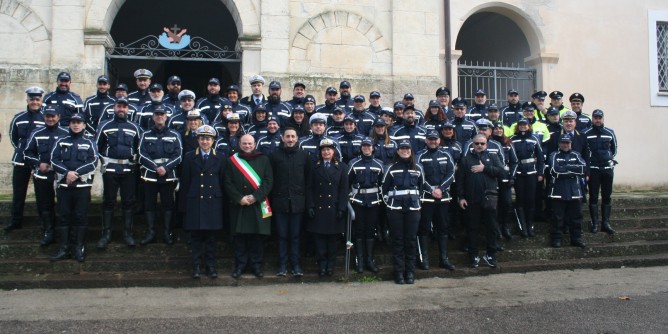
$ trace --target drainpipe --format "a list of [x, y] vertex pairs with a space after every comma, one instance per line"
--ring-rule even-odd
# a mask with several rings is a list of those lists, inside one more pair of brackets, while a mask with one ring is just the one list
[[445, 38], [446, 36], [445, 45], [445, 62], [446, 66], [445, 70], [446, 82], [446, 87], [453, 89], [452, 82], [452, 75], [451, 71], [452, 67], [451, 58], [452, 58], [451, 35], [450, 10], [450, 0], [444, 0], [444, 12]]

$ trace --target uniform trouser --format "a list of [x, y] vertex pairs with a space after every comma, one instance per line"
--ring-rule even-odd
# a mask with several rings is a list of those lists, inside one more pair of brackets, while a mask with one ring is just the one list
[[35, 192], [37, 209], [40, 214], [46, 212], [53, 216], [55, 212], [55, 191], [54, 187], [55, 177], [55, 172], [50, 172], [45, 175], [45, 178], [37, 177], [33, 177], [34, 188]]
[[613, 169], [599, 169], [591, 168], [589, 178], [589, 196], [590, 204], [598, 204], [599, 190], [600, 190], [602, 205], [611, 205], [611, 198], [614, 175]]
[[570, 221], [570, 233], [571, 241], [573, 241], [581, 238], [582, 232], [582, 223], [583, 219], [580, 199], [568, 200], [570, 201], [556, 199], [552, 199], [552, 220], [551, 239], [560, 241], [562, 236], [564, 221]]
[[502, 225], [507, 225], [510, 227], [511, 224], [508, 223], [508, 216], [512, 209], [512, 192], [511, 187], [508, 182], [499, 182], [498, 197], [498, 208], [497, 213], [498, 223]]
[[273, 216], [275, 217], [278, 237], [279, 253], [279, 265], [286, 266], [289, 260], [293, 266], [301, 266], [300, 255], [300, 237], [303, 213], [274, 213]]
[[192, 257], [193, 265], [200, 265], [202, 256], [203, 254], [206, 267], [215, 267], [215, 253], [216, 233], [220, 232], [217, 230], [191, 230], [190, 233], [192, 252]]
[[431, 202], [422, 202], [420, 223], [418, 228], [417, 235], [426, 237], [430, 235], [432, 224], [438, 236], [447, 236], [449, 227], [449, 202], [443, 202], [439, 201]]
[[392, 210], [388, 209], [388, 222], [390, 233], [393, 261], [394, 272], [400, 273], [409, 272], [415, 272], [415, 266], [417, 254], [417, 232], [421, 215], [420, 211], [410, 211]]
[[158, 182], [144, 182], [142, 188], [144, 188], [145, 204], [145, 211], [150, 212], [156, 212], [158, 193], [160, 196], [161, 205], [164, 210], [174, 211], [171, 209], [174, 208], [174, 191], [176, 186], [176, 182], [156, 183]]
[[234, 239], [235, 267], [236, 268], [243, 270], [249, 265], [255, 270], [262, 269], [263, 261], [263, 252], [265, 236], [258, 234], [235, 234]]
[[[527, 216], [527, 213], [532, 212], [536, 204], [535, 200], [537, 188], [537, 174], [517, 174], [515, 178], [515, 183], [516, 205], [523, 208], [527, 219], [532, 220], [532, 218]], [[542, 194], [538, 194], [538, 195], [542, 197]]]
[[320, 270], [324, 270], [333, 271], [336, 261], [336, 254], [337, 242], [338, 234], [324, 234], [314, 233], [316, 249], [316, 258]]
[[91, 187], [70, 188], [60, 187], [57, 190], [57, 194], [59, 218], [58, 227], [88, 227], [88, 210], [91, 198]]
[[380, 206], [376, 205], [369, 207], [363, 206], [356, 204], [352, 204], [355, 214], [355, 220], [353, 224], [353, 231], [355, 239], [366, 239], [364, 240], [374, 239], [375, 229], [379, 215], [379, 210]]
[[465, 211], [467, 218], [466, 226], [467, 224], [468, 249], [469, 255], [472, 257], [478, 256], [479, 251], [478, 246], [480, 233], [479, 228], [481, 224], [485, 224], [486, 230], [487, 254], [491, 256], [495, 255], [497, 248], [497, 224], [496, 220], [497, 210], [484, 210], [481, 204], [469, 204]]
[[121, 206], [123, 210], [132, 210], [135, 200], [136, 177], [135, 173], [116, 174], [111, 172], [107, 172], [102, 175], [103, 181], [103, 209], [106, 211], [113, 211], [116, 201], [116, 196], [120, 188], [121, 202]]
[[13, 167], [12, 180], [13, 193], [12, 196], [12, 221], [18, 223], [22, 222], [25, 205], [25, 201], [30, 177], [32, 172], [30, 168], [26, 166], [20, 166], [16, 165]]

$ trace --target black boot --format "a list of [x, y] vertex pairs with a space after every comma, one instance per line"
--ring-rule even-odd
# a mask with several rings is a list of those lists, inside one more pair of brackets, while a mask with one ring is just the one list
[[169, 245], [173, 245], [174, 243], [173, 230], [173, 212], [171, 211], [165, 211], [164, 214], [164, 236], [163, 240], [165, 244]]
[[76, 230], [76, 238], [75, 259], [79, 262], [84, 262], [85, 260], [85, 239], [87, 231], [87, 227], [77, 227]]
[[16, 217], [18, 218], [12, 217], [12, 222], [8, 225], [4, 227], [4, 231], [9, 232], [18, 229], [22, 229], [22, 222], [21, 217]]
[[411, 271], [407, 271], [405, 274], [405, 284], [414, 284], [415, 279], [415, 275], [414, 272]]
[[526, 211], [525, 218], [524, 216], [527, 231], [527, 235], [530, 237], [535, 237], [535, 234], [533, 221], [534, 209], [527, 209]]
[[428, 237], [426, 236], [417, 236], [418, 244], [419, 249], [418, 250], [421, 254], [421, 260], [418, 264], [418, 268], [419, 268], [423, 270], [429, 270], [430, 268], [428, 254]]
[[523, 238], [527, 238], [529, 236], [528, 233], [528, 229], [526, 223], [523, 207], [520, 207], [516, 208], [517, 217], [519, 221], [519, 225], [521, 229], [520, 234]]
[[356, 271], [357, 273], [361, 273], [363, 272], [364, 264], [364, 247], [365, 247], [363, 239], [356, 239], [355, 245], [356, 263]]
[[366, 242], [366, 260], [365, 265], [368, 270], [375, 274], [379, 272], [379, 270], [376, 265], [374, 259], [374, 249], [375, 239], [367, 239]]
[[40, 217], [42, 228], [42, 232], [43, 238], [40, 243], [41, 246], [47, 246], [54, 242], [54, 229], [53, 225], [54, 223], [53, 216], [47, 211], [43, 211], [45, 212], [40, 213]]
[[512, 233], [509, 225], [507, 222], [503, 222], [501, 226], [501, 233], [504, 238], [508, 241], [512, 241]]
[[439, 252], [439, 267], [444, 268], [451, 271], [455, 269], [455, 266], [449, 261], [448, 256], [448, 251], [447, 247], [448, 243], [448, 237], [446, 236], [439, 236], [438, 240]]
[[589, 211], [591, 219], [591, 233], [595, 233], [599, 232], [600, 224], [599, 218], [598, 205], [596, 204], [590, 204], [589, 207]]
[[123, 210], [123, 221], [124, 223], [123, 236], [125, 244], [129, 247], [135, 247], [135, 241], [133, 237], [133, 226], [134, 214], [133, 210]]
[[103, 213], [103, 232], [102, 236], [98, 242], [96, 246], [99, 249], [106, 249], [111, 239], [112, 222], [113, 216], [113, 211], [109, 210], [105, 210]]
[[602, 211], [601, 232], [605, 232], [611, 235], [615, 234], [615, 230], [611, 227], [610, 223], [611, 205], [602, 205]]
[[57, 261], [71, 258], [68, 246], [69, 236], [69, 227], [59, 227], [56, 229], [58, 234], [59, 240], [58, 239], [59, 247], [57, 252], [54, 256], [50, 257], [50, 261]]
[[402, 272], [395, 272], [394, 276], [394, 280], [395, 284], [405, 284], [404, 275], [404, 273]]
[[147, 230], [146, 237], [142, 240], [140, 241], [140, 245], [144, 246], [150, 243], [154, 243], [155, 241], [155, 212], [153, 211], [147, 211], [146, 210], [145, 215], [147, 226]]

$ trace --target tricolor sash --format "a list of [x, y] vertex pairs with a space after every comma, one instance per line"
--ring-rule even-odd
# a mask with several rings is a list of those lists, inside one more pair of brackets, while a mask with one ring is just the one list
[[[248, 163], [247, 161], [238, 157], [238, 153], [235, 153], [230, 159], [234, 165], [243, 175], [251, 184], [256, 191], [259, 188], [261, 179], [260, 178], [252, 167]], [[272, 216], [272, 210], [270, 206], [268, 198], [266, 198], [260, 205], [263, 219]]]

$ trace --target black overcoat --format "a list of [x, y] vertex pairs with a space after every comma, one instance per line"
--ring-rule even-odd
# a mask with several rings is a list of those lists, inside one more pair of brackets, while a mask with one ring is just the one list
[[212, 149], [207, 160], [203, 159], [200, 149], [186, 153], [181, 166], [181, 170], [179, 198], [179, 211], [185, 213], [183, 223], [184, 230], [219, 230], [223, 228], [224, 178], [227, 158], [222, 154]]
[[336, 234], [345, 232], [345, 219], [337, 219], [337, 211], [347, 212], [348, 194], [349, 194], [348, 183], [348, 168], [346, 164], [341, 162], [333, 162], [330, 168], [326, 168], [321, 160], [314, 165], [312, 181], [312, 186], [313, 208], [316, 216], [310, 220], [307, 228], [309, 232], [321, 234]]

